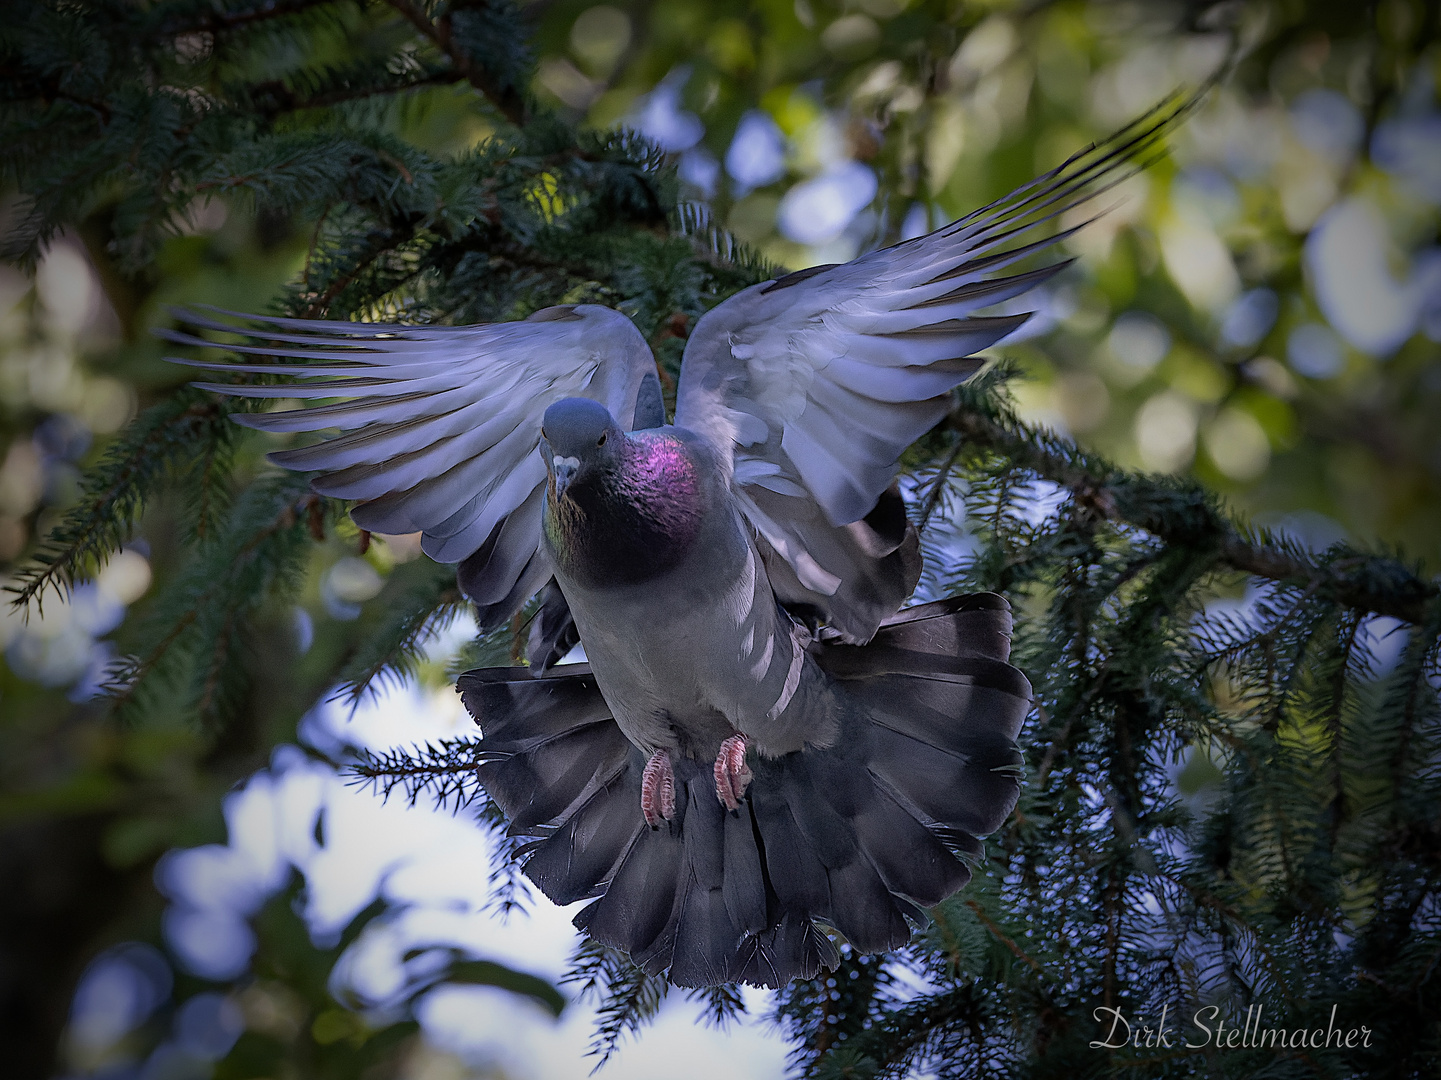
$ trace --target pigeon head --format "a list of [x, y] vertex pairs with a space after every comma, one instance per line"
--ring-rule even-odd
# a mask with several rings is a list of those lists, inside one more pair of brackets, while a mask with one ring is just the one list
[[626, 434], [603, 406], [590, 399], [570, 398], [551, 405], [543, 416], [541, 452], [552, 481], [543, 516], [544, 535], [557, 567], [569, 579], [599, 587], [639, 582], [671, 568], [683, 557], [699, 529], [704, 506], [698, 469], [684, 441], [667, 428]]
[[546, 466], [554, 481], [555, 498], [559, 500], [577, 479], [613, 468], [619, 460], [625, 437], [617, 422], [602, 404], [587, 398], [569, 398], [553, 403], [543, 415], [541, 448]]

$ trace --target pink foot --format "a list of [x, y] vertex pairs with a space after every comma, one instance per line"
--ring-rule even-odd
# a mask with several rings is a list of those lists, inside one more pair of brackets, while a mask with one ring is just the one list
[[671, 820], [675, 814], [674, 775], [669, 751], [657, 750], [650, 757], [644, 769], [642, 778], [641, 807], [646, 823], [653, 829], [658, 828], [661, 820]]
[[745, 761], [748, 740], [744, 735], [738, 734], [728, 738], [722, 743], [714, 765], [714, 776], [718, 798], [728, 810], [736, 810], [753, 776]]

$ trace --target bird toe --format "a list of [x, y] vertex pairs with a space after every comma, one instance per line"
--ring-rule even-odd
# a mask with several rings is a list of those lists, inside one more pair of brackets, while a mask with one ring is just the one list
[[753, 777], [745, 759], [749, 741], [743, 734], [735, 734], [723, 742], [714, 764], [714, 775], [717, 795], [722, 804], [729, 810], [736, 811]]
[[674, 773], [669, 751], [657, 750], [650, 757], [642, 774], [641, 795], [641, 809], [646, 822], [652, 830], [658, 829], [662, 820], [671, 820], [675, 815], [675, 794]]

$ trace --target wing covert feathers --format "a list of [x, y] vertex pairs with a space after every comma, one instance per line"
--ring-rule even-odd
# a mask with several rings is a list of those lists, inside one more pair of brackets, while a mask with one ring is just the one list
[[846, 645], [838, 632], [826, 631], [811, 652], [841, 690], [842, 736], [832, 750], [807, 749], [770, 760], [751, 755], [754, 779], [738, 814], [727, 813], [715, 796], [711, 762], [676, 758], [677, 817], [656, 831], [646, 827], [639, 808], [643, 755], [621, 735], [587, 666], [561, 667], [538, 679], [530, 669], [484, 669], [462, 675], [458, 689], [482, 732], [481, 782], [512, 821], [512, 831], [538, 837], [527, 849], [525, 872], [548, 897], [560, 904], [591, 898], [574, 923], [597, 940], [626, 951], [638, 966], [681, 987], [740, 981], [773, 987], [835, 967], [838, 939], [865, 953], [899, 948], [932, 907], [963, 886], [982, 847], [976, 836], [999, 828], [1018, 798], [1020, 756], [1014, 742], [1030, 705], [1030, 684], [1008, 662], [1011, 613], [1003, 597], [985, 594], [941, 601], [893, 614], [868, 645]]

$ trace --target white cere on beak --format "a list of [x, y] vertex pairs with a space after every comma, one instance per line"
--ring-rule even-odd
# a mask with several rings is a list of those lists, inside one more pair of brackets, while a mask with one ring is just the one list
[[553, 472], [555, 483], [555, 495], [557, 499], [563, 495], [575, 477], [580, 465], [580, 459], [575, 456], [554, 455], [552, 459]]

